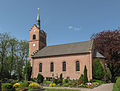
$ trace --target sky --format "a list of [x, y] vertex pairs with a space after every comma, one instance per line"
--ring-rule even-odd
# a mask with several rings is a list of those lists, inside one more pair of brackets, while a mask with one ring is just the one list
[[77, 42], [90, 40], [90, 38], [94, 33], [98, 33], [105, 30], [111, 30], [118, 29], [120, 26], [120, 0], [0, 0], [0, 33], [4, 33], [5, 32], [10, 33], [11, 36], [15, 37], [19, 40], [25, 40], [29, 41], [29, 31], [36, 22], [37, 16], [37, 8], [40, 8], [40, 13], [41, 29], [45, 31], [47, 34], [47, 45], [53, 45], [60, 44]]

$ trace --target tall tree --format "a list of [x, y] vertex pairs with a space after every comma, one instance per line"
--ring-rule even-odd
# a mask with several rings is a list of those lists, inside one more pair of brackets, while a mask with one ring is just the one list
[[116, 30], [112, 31], [108, 30], [109, 31], [104, 31], [93, 35], [92, 37], [94, 40], [94, 45], [95, 49], [97, 49], [100, 53], [104, 55], [107, 60], [106, 61], [107, 64], [111, 72], [112, 76], [112, 82], [116, 81], [115, 80], [115, 77], [119, 75], [120, 71], [120, 30]]
[[18, 44], [18, 40], [15, 38], [11, 38], [9, 41], [9, 47], [10, 45], [9, 50], [9, 54], [8, 58], [9, 66], [9, 71], [11, 75], [15, 73], [15, 72], [16, 64], [15, 66], [16, 62], [16, 57], [18, 50], [18, 46], [17, 48]]
[[0, 73], [2, 78], [7, 75], [4, 74], [8, 71], [3, 71], [5, 70], [5, 66], [6, 64], [5, 63], [7, 56], [9, 44], [9, 41], [10, 37], [8, 33], [0, 33], [0, 65], [1, 63], [0, 67], [1, 66], [0, 70], [1, 68]]
[[29, 47], [29, 45], [27, 41], [20, 41], [19, 44], [19, 48], [18, 46], [19, 51], [17, 55], [18, 55], [17, 66], [17, 71], [19, 80], [23, 79], [22, 78], [23, 68], [28, 61], [28, 57], [29, 53], [28, 55], [29, 49], [28, 45]]

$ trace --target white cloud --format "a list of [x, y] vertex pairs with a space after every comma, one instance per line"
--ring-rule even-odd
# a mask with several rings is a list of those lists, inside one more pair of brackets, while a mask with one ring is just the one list
[[67, 26], [69, 27], [67, 28], [71, 30], [73, 27], [74, 26]]
[[79, 27], [72, 26], [68, 26], [68, 29], [71, 30], [78, 31], [82, 29]]

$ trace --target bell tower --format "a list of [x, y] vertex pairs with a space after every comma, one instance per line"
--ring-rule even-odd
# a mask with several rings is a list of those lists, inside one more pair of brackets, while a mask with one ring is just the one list
[[37, 21], [37, 25], [34, 24], [30, 31], [30, 35], [29, 46], [29, 59], [31, 63], [32, 66], [32, 58], [31, 58], [33, 53], [36, 51], [40, 50], [46, 46], [46, 34], [43, 30], [39, 29], [41, 28], [40, 25], [40, 21], [39, 8], [38, 9]]

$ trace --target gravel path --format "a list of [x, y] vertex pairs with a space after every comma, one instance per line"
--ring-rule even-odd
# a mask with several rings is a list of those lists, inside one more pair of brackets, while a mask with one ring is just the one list
[[111, 84], [103, 84], [97, 87], [92, 89], [84, 88], [76, 88], [62, 87], [45, 87], [43, 88], [56, 89], [72, 89], [84, 91], [112, 91], [113, 87], [113, 83], [109, 83]]

